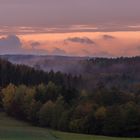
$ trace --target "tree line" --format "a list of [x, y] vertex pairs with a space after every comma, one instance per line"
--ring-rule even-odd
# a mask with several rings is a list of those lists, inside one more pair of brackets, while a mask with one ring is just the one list
[[16, 118], [31, 122], [32, 124], [40, 126], [59, 130], [79, 133], [94, 134], [106, 135], [115, 136], [140, 136], [140, 93], [126, 93], [119, 90], [115, 88], [109, 89], [105, 87], [97, 87], [92, 93], [88, 93], [84, 91], [79, 92], [74, 89], [66, 89], [53, 83], [54, 82], [49, 82], [47, 85], [41, 84], [34, 86], [28, 86], [22, 85], [16, 86], [10, 83], [7, 87], [3, 88], [1, 92], [2, 104], [6, 112], [10, 115]]
[[36, 85], [41, 83], [45, 83], [46, 84], [50, 81], [51, 81], [59, 85], [66, 87], [79, 87], [79, 81], [82, 81], [81, 76], [73, 76], [70, 74], [64, 74], [60, 72], [58, 72], [54, 73], [53, 71], [47, 72], [45, 72], [41, 70], [36, 70], [33, 68], [29, 67], [25, 65], [19, 65], [15, 64], [15, 65], [11, 63], [6, 60], [0, 59], [0, 87], [3, 87], [11, 83], [15, 84], [16, 85], [24, 84], [27, 85]]
[[7, 114], [16, 118], [27, 121], [35, 125], [59, 130], [63, 131], [80, 133], [91, 134], [107, 135], [114, 136], [125, 136], [140, 137], [140, 82], [133, 84], [133, 88], [131, 88], [129, 84], [129, 89], [135, 89], [136, 90], [121, 90], [123, 89], [115, 86], [115, 85], [111, 87], [105, 84], [101, 80], [89, 90], [82, 82], [85, 82], [81, 76], [73, 76], [69, 74], [55, 73], [52, 71], [47, 73], [39, 70], [35, 70], [32, 68], [22, 65], [14, 65], [4, 60], [0, 60], [0, 76], [1, 80], [0, 87], [0, 100], [1, 108], [3, 108]]

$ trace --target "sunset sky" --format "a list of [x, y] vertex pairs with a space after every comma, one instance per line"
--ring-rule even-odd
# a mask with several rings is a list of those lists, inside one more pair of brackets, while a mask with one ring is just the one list
[[0, 54], [23, 54], [54, 55], [82, 56], [100, 56], [105, 57], [128, 56], [133, 56], [140, 55], [140, 0], [0, 0]]

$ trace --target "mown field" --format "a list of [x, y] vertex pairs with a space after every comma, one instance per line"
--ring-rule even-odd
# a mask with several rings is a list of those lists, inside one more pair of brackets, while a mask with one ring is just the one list
[[115, 138], [99, 136], [84, 135], [80, 134], [66, 133], [50, 130], [43, 128], [35, 127], [28, 124], [24, 122], [18, 121], [5, 115], [4, 113], [0, 113], [0, 140], [140, 140], [140, 138]]

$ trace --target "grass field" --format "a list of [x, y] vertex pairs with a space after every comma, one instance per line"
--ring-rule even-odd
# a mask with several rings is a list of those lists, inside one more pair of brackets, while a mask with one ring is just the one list
[[131, 138], [116, 138], [106, 137], [98, 136], [84, 135], [78, 134], [66, 133], [50, 130], [44, 128], [34, 127], [26, 123], [19, 121], [18, 121], [7, 116], [3, 113], [0, 113], [0, 140], [140, 140], [140, 138], [135, 139]]

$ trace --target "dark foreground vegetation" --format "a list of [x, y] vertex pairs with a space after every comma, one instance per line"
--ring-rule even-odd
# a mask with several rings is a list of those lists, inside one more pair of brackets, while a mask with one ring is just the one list
[[[40, 70], [35, 70], [26, 66], [22, 65], [14, 65], [4, 60], [0, 60], [0, 83], [1, 107], [10, 115], [18, 119], [25, 120], [30, 122], [35, 125], [51, 128], [63, 131], [91, 134], [95, 134], [117, 136], [125, 136], [140, 137], [140, 77], [139, 79], [140, 71], [140, 66], [138, 65], [140, 62], [139, 58], [123, 58], [121, 59], [101, 59], [91, 60], [86, 63], [87, 66], [91, 65], [91, 69], [94, 65], [100, 67], [101, 70], [96, 72], [99, 74], [94, 75], [90, 69], [84, 76], [73, 76], [70, 74], [63, 74], [59, 72], [55, 73], [53, 71], [49, 72], [44, 72]], [[120, 68], [124, 62], [129, 69], [125, 71], [121, 70]], [[112, 64], [113, 66], [117, 63], [121, 64], [120, 65], [118, 72], [118, 68], [111, 69]]]

